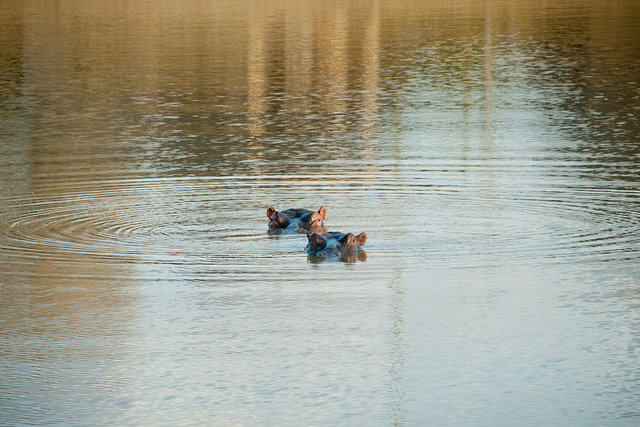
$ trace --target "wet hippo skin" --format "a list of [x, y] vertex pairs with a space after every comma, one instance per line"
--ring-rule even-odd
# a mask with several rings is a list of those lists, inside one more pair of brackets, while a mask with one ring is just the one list
[[269, 225], [269, 231], [273, 233], [291, 232], [306, 233], [316, 232], [317, 233], [322, 233], [327, 231], [323, 224], [327, 214], [327, 209], [323, 206], [317, 211], [296, 208], [278, 211], [273, 207], [267, 208], [267, 216], [270, 220]]
[[313, 233], [307, 234], [308, 242], [306, 249], [308, 255], [315, 257], [320, 257], [335, 256], [349, 260], [357, 258], [361, 260], [365, 257], [364, 252], [362, 247], [367, 239], [366, 233], [363, 232], [357, 235], [350, 233], [333, 232], [319, 233]]

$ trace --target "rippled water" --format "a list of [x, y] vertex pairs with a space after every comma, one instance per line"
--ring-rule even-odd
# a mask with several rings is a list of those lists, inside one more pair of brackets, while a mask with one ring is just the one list
[[[548, 5], [535, 2], [296, 2], [97, 2], [8, 1], [0, 9], [0, 425], [183, 425], [637, 425], [640, 418], [640, 105], [639, 8], [636, 2], [559, 1]], [[367, 232], [366, 259], [349, 262], [307, 259], [304, 234], [268, 235], [266, 207], [329, 208], [325, 224], [331, 231]]]

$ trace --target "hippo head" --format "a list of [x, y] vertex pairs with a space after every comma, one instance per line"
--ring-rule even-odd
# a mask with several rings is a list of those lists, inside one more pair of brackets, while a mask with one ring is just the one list
[[269, 224], [270, 232], [279, 233], [286, 229], [291, 232], [297, 231], [302, 233], [315, 232], [325, 232], [326, 230], [322, 224], [327, 214], [327, 209], [323, 206], [317, 211], [312, 211], [304, 209], [288, 209], [281, 212], [277, 211], [274, 207], [267, 208], [267, 216], [270, 220]]
[[357, 236], [351, 233], [346, 234], [334, 232], [328, 233], [314, 233], [308, 234], [308, 240], [307, 251], [312, 254], [316, 254], [325, 251], [335, 251], [339, 255], [347, 255], [356, 254], [362, 250], [362, 246], [366, 241], [367, 237], [365, 233], [363, 232], [357, 235]]
[[337, 248], [340, 253], [344, 255], [349, 254], [355, 253], [359, 252], [366, 241], [367, 238], [366, 233], [363, 232], [357, 235], [351, 234], [353, 233], [348, 233], [344, 236], [338, 240]]
[[307, 215], [301, 216], [298, 225], [299, 231], [304, 232], [309, 231], [316, 232], [320, 232], [324, 231], [323, 222], [326, 217], [327, 213], [327, 209], [325, 207], [321, 207], [317, 212], [312, 212]]
[[267, 215], [270, 220], [269, 226], [273, 228], [285, 228], [290, 224], [290, 219], [285, 215], [280, 212], [276, 211], [274, 207], [269, 207], [267, 210]]

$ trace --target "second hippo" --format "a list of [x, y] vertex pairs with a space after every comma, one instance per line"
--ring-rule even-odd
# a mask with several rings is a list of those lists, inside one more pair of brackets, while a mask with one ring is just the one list
[[357, 235], [350, 233], [333, 232], [319, 233], [313, 233], [307, 234], [308, 242], [306, 249], [308, 255], [315, 258], [320, 257], [322, 258], [331, 255], [335, 255], [342, 259], [353, 261], [357, 258], [361, 260], [367, 259], [362, 247], [366, 241], [367, 237], [364, 232]]
[[322, 233], [327, 231], [323, 222], [327, 215], [327, 211], [326, 207], [321, 207], [318, 211], [314, 211], [303, 209], [294, 208], [281, 211], [277, 211], [274, 207], [267, 208], [267, 216], [270, 220], [269, 225], [269, 231], [274, 234], [286, 232], [311, 233], [313, 232]]

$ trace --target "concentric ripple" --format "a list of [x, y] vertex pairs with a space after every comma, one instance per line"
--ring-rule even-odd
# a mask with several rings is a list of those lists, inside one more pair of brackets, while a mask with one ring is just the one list
[[198, 252], [206, 242], [223, 240], [229, 242], [249, 236], [251, 231], [239, 225], [240, 217], [234, 223], [224, 218], [232, 214], [231, 207], [221, 202], [235, 189], [242, 187], [242, 183], [230, 184], [223, 180], [208, 182], [188, 180], [124, 180], [70, 185], [60, 184], [40, 187], [27, 197], [9, 199], [4, 201], [7, 208], [1, 219], [3, 225], [2, 248], [5, 256], [64, 258], [69, 255], [78, 255], [96, 258], [143, 261], [153, 259], [175, 261], [179, 258]]
[[460, 185], [458, 173], [439, 168], [403, 171], [401, 177], [393, 170], [382, 167], [375, 171], [326, 171], [295, 176], [271, 174], [233, 177], [146, 178], [70, 184], [56, 183], [40, 186], [26, 196], [5, 199], [0, 242], [4, 259], [37, 257], [61, 260], [82, 257], [105, 262], [146, 262], [180, 264], [215, 263], [219, 265], [252, 264], [276, 257], [300, 256], [304, 247], [304, 237], [279, 239], [266, 236], [265, 206], [281, 203], [281, 207], [326, 205], [330, 208], [326, 224], [333, 230], [367, 232], [369, 263], [387, 264], [402, 257], [408, 267], [418, 267], [425, 257], [431, 262], [475, 265], [508, 259], [603, 260], [638, 258], [639, 234], [638, 191], [630, 189], [594, 190], [590, 188], [517, 185], [497, 191], [486, 182], [476, 180]]

